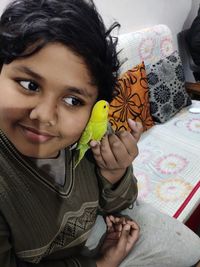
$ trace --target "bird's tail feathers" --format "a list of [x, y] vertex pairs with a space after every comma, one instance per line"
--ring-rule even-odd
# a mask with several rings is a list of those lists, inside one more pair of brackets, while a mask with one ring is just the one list
[[79, 151], [77, 158], [76, 157], [75, 162], [74, 169], [75, 169], [84, 156], [86, 152], [89, 148], [89, 145], [87, 144], [83, 144], [77, 149], [79, 149], [78, 153]]

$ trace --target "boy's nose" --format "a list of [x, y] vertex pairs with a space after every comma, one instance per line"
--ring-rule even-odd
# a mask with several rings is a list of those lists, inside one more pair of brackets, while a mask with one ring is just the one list
[[55, 125], [57, 121], [57, 106], [55, 102], [51, 101], [46, 101], [44, 100], [42, 101], [36, 105], [35, 106], [31, 111], [30, 114], [30, 119], [33, 120], [37, 120], [41, 123], [51, 126]]

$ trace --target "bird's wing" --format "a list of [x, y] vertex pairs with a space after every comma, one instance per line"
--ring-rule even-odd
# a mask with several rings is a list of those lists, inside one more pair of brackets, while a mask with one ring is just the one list
[[92, 128], [90, 123], [88, 123], [84, 131], [81, 136], [78, 144], [77, 149], [79, 149], [79, 146], [86, 144], [88, 144], [92, 137]]

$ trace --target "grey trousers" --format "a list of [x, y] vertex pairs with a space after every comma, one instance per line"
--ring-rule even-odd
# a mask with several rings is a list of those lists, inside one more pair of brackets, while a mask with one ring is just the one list
[[[163, 267], [189, 267], [196, 264], [200, 259], [200, 238], [192, 231], [179, 221], [165, 214], [161, 213], [150, 205], [140, 201], [137, 201], [132, 209], [126, 209], [121, 213], [128, 215], [136, 221], [140, 227], [140, 234], [139, 239], [126, 259], [121, 263], [120, 267]], [[86, 248], [83, 254], [88, 256], [92, 256], [92, 249], [94, 253], [96, 247], [98, 247], [99, 241], [106, 230], [106, 226], [102, 217], [98, 216], [97, 220], [86, 243]]]

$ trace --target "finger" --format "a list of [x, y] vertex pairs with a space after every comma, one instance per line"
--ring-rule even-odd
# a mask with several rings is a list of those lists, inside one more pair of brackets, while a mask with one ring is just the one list
[[132, 221], [128, 220], [127, 223], [128, 224], [129, 224], [131, 228], [130, 227], [130, 232], [128, 238], [127, 246], [126, 248], [128, 253], [131, 250], [139, 238], [139, 235], [140, 229], [137, 223], [136, 222], [131, 220]]
[[90, 146], [93, 153], [93, 155], [95, 159], [98, 166], [100, 167], [105, 165], [105, 163], [101, 155], [100, 146], [100, 142], [92, 140], [90, 143]]
[[[117, 134], [112, 134], [108, 136], [108, 140], [113, 154], [116, 162], [116, 164], [115, 168], [127, 168], [128, 165], [130, 165], [131, 159], [131, 157], [127, 151], [127, 149], [123, 142], [122, 141]], [[131, 136], [130, 132], [129, 135]]]
[[119, 217], [116, 217], [115, 220], [114, 228], [116, 232], [119, 232], [119, 237], [121, 235], [122, 227], [122, 223], [123, 219]]
[[138, 155], [138, 150], [137, 143], [135, 139], [131, 133], [127, 131], [120, 131], [122, 132], [118, 132], [117, 134], [119, 138], [125, 147], [126, 149], [126, 153], [127, 153], [131, 156], [132, 160], [134, 158]]
[[[115, 157], [114, 152], [113, 154], [112, 143], [110, 141], [110, 135], [105, 135], [101, 142], [100, 151], [102, 157], [105, 164], [107, 168], [111, 168], [112, 169], [117, 167], [118, 165], [118, 164]], [[111, 135], [113, 135], [112, 133]]]
[[121, 232], [123, 227], [122, 223], [118, 223], [116, 224], [115, 225], [115, 231], [119, 233], [119, 237], [121, 234]]
[[122, 226], [123, 218], [121, 217], [117, 217], [110, 215], [109, 218], [110, 221], [112, 221], [112, 225], [114, 229], [114, 231], [119, 233], [119, 237], [121, 234], [120, 234], [122, 230]]
[[114, 223], [115, 221], [115, 217], [112, 215], [107, 216], [109, 217], [110, 221]]
[[126, 219], [127, 221], [126, 217], [123, 217], [123, 222], [122, 222], [124, 226], [126, 223]]
[[138, 142], [142, 133], [143, 129], [143, 127], [141, 123], [139, 122], [133, 121], [132, 119], [128, 119], [128, 124], [131, 129], [131, 133], [137, 142]]
[[113, 232], [114, 231], [113, 224], [109, 217], [110, 216], [106, 216], [106, 223], [108, 232]]
[[131, 227], [131, 228], [135, 230], [140, 231], [140, 227], [139, 226], [135, 221], [131, 220], [127, 220], [127, 222]]
[[117, 223], [122, 224], [122, 225], [126, 224], [126, 218], [123, 216], [119, 217], [117, 217]]
[[115, 224], [119, 224], [121, 219], [120, 217], [114, 217], [115, 221]]
[[112, 223], [109, 217], [110, 216], [106, 216], [106, 222], [107, 226], [112, 226]]
[[113, 223], [111, 224], [116, 224], [120, 223], [121, 218], [119, 217], [114, 216], [112, 215], [107, 216], [109, 217], [109, 220]]
[[131, 230], [135, 230], [139, 232], [140, 231], [140, 227], [139, 226], [134, 220], [127, 218], [126, 219], [126, 224], [129, 224], [131, 226]]
[[139, 229], [138, 227], [136, 228], [131, 227], [129, 237], [128, 235], [128, 240], [127, 249], [129, 252], [130, 248], [131, 250], [132, 248], [139, 238]]

